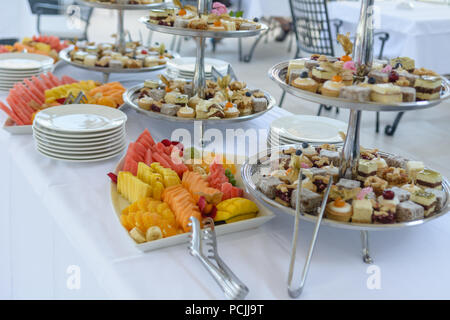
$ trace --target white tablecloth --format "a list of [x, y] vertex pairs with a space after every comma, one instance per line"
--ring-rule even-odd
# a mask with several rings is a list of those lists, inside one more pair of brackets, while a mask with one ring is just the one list
[[[389, 33], [390, 37], [386, 44], [383, 55], [388, 57], [407, 56], [416, 60], [416, 66], [430, 68], [441, 74], [450, 73], [450, 64], [448, 61], [448, 54], [450, 51], [450, 5], [428, 3], [412, 1], [414, 8], [410, 10], [396, 8], [400, 1], [377, 1], [375, 3], [375, 9], [374, 13], [375, 17], [374, 24], [376, 31], [385, 31]], [[353, 35], [355, 35], [357, 23], [359, 19], [360, 1], [335, 1], [328, 2], [329, 14], [330, 19], [340, 19], [344, 21], [344, 25], [341, 28], [341, 33], [349, 32]], [[378, 55], [380, 42], [375, 40], [374, 56]]]
[[[15, 168], [21, 171], [20, 180], [13, 180], [16, 185], [28, 185], [35, 190], [37, 199], [41, 199], [42, 205], [35, 205], [36, 215], [50, 215], [87, 263], [99, 283], [112, 298], [185, 299], [220, 299], [224, 296], [212, 279], [198, 262], [188, 254], [185, 244], [146, 253], [139, 252], [128, 239], [112, 210], [109, 198], [109, 183], [106, 173], [113, 170], [119, 158], [97, 163], [85, 164], [66, 163], [47, 159], [35, 151], [32, 136], [12, 136], [0, 129], [0, 149], [10, 156]], [[367, 283], [372, 271], [362, 261], [360, 251], [359, 232], [322, 227], [306, 287], [302, 297], [306, 299], [367, 299], [450, 298], [450, 293], [447, 288], [450, 281], [450, 258], [448, 254], [450, 243], [450, 217], [444, 217], [438, 220], [419, 227], [393, 232], [375, 232], [370, 235], [371, 250], [380, 274], [381, 286], [379, 290], [369, 289]], [[286, 282], [293, 222], [293, 217], [276, 212], [276, 217], [260, 228], [220, 237], [218, 241], [221, 256], [250, 289], [249, 299], [287, 299]], [[133, 141], [144, 128], [148, 128], [157, 140], [168, 137], [177, 125], [151, 119], [139, 115], [130, 109], [126, 109], [128, 117], [127, 128], [128, 139]], [[309, 245], [313, 225], [303, 222], [300, 226], [297, 267], [301, 267]], [[272, 120], [287, 113], [279, 108], [251, 122], [242, 124], [243, 128], [268, 128]], [[69, 74], [79, 79], [100, 78], [99, 75], [63, 66], [56, 74]], [[28, 247], [30, 239], [21, 236], [19, 228], [10, 232], [10, 241], [20, 242], [19, 246]], [[8, 202], [11, 196], [6, 193], [0, 193], [0, 203]], [[1, 215], [21, 214], [10, 205], [10, 211]], [[28, 265], [41, 263], [37, 257], [31, 259]], [[6, 116], [1, 113], [0, 120], [2, 124]], [[40, 230], [36, 221], [34, 228]]]
[[15, 1], [0, 0], [0, 38], [16, 38], [21, 39], [24, 37], [30, 37], [37, 34], [36, 23], [36, 17], [31, 12], [29, 4], [27, 0], [13, 0]]

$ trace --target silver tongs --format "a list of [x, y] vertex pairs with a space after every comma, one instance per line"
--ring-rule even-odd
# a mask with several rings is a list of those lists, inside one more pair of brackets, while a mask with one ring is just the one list
[[[211, 71], [212, 76], [214, 81], [217, 81], [218, 79], [223, 77], [224, 75], [218, 71], [215, 67], [216, 66], [212, 66]], [[238, 81], [238, 79], [235, 73], [233, 68], [232, 68], [231, 64], [228, 64], [227, 71], [226, 75], [230, 75], [231, 79], [231, 80]]]
[[329, 195], [333, 180], [332, 176], [329, 176], [329, 180], [322, 202], [315, 226], [310, 246], [307, 257], [305, 261], [299, 286], [294, 288], [292, 282], [295, 263], [296, 257], [296, 253], [298, 234], [299, 223], [301, 211], [301, 202], [302, 180], [303, 170], [300, 168], [297, 190], [296, 207], [295, 220], [292, 244], [291, 256], [289, 268], [288, 279], [288, 292], [291, 298], [296, 298], [302, 293], [305, 283], [314, 249], [316, 243], [317, 237]]
[[[218, 253], [217, 246], [216, 236], [214, 228], [214, 221], [210, 218], [203, 219], [204, 226], [204, 230], [202, 231], [199, 220], [194, 217], [190, 217], [191, 222], [190, 224], [192, 228], [191, 241], [189, 248], [191, 255], [198, 258], [205, 268], [212, 276], [216, 282], [221, 288], [227, 298], [235, 300], [238, 299], [244, 299], [249, 291], [247, 287], [242, 282], [231, 270], [220, 257]], [[203, 253], [203, 240], [205, 240], [205, 244], [208, 248], [208, 256]]]
[[75, 97], [74, 97], [71, 92], [69, 95], [65, 100], [63, 104], [65, 105], [72, 104], [77, 104], [82, 103], [84, 104], [88, 103], [88, 100], [84, 93], [81, 90], [78, 95]]

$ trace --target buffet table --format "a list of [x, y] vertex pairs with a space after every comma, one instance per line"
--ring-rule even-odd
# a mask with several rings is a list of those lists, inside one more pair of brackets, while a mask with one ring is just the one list
[[[44, 157], [35, 150], [31, 135], [13, 136], [0, 129], [0, 146], [3, 152], [1, 165], [10, 160], [10, 179], [3, 179], [2, 188], [10, 192], [0, 192], [2, 219], [7, 220], [22, 213], [11, 202], [11, 194], [20, 194], [20, 185], [29, 185], [43, 204], [28, 204], [35, 215], [50, 215], [88, 265], [100, 285], [108, 295], [104, 298], [171, 299], [223, 299], [223, 294], [198, 261], [189, 255], [186, 244], [144, 253], [137, 250], [122, 228], [111, 207], [109, 193], [109, 180], [106, 174], [114, 170], [119, 158], [97, 163], [70, 163], [54, 161]], [[447, 216], [417, 228], [410, 228], [392, 232], [371, 232], [371, 249], [380, 277], [381, 289], [372, 289], [367, 285], [374, 270], [361, 261], [359, 232], [335, 229], [323, 226], [320, 231], [318, 243], [312, 263], [310, 275], [302, 299], [413, 299], [418, 298], [441, 299], [450, 298], [450, 293], [444, 283], [450, 283], [450, 257], [447, 250], [450, 245], [450, 217]], [[247, 299], [287, 299], [286, 280], [290, 253], [293, 217], [277, 212], [276, 217], [260, 228], [219, 237], [218, 241], [220, 254], [226, 262], [251, 290]], [[144, 128], [148, 128], [156, 140], [167, 138], [178, 125], [143, 117], [128, 107], [127, 138], [133, 142]], [[269, 128], [272, 120], [290, 113], [278, 108], [250, 122], [232, 125], [228, 128]], [[302, 221], [300, 228], [298, 251], [299, 262], [305, 256], [309, 246], [313, 225]], [[39, 225], [34, 225], [35, 234], [24, 237], [20, 235], [20, 226], [15, 226], [9, 233], [9, 242], [16, 243], [15, 247], [26, 247], [32, 237], [45, 237], [39, 231]], [[78, 79], [98, 79], [100, 75], [63, 65], [56, 71], [56, 75], [68, 74]], [[43, 263], [31, 255], [27, 265]], [[128, 80], [142, 81], [145, 76], [138, 80], [134, 74]], [[131, 86], [134, 81], [126, 81], [124, 85]], [[217, 126], [220, 131], [225, 132], [224, 126]], [[58, 257], [54, 255], [49, 257], [56, 262]], [[5, 118], [3, 112], [0, 119], [3, 124]], [[15, 270], [9, 270], [12, 279]], [[59, 242], [58, 235], [52, 241]]]
[[[450, 36], [450, 5], [429, 3], [412, 1], [414, 8], [409, 10], [397, 8], [399, 1], [376, 1], [374, 14], [375, 18], [374, 25], [376, 30], [384, 31], [389, 33], [390, 37], [384, 50], [384, 55], [388, 57], [407, 56], [415, 59], [417, 66], [421, 67], [425, 66], [441, 74], [450, 73], [450, 64], [447, 63], [448, 49], [448, 40]], [[350, 32], [353, 36], [359, 19], [360, 1], [333, 1], [328, 3], [329, 15], [330, 19], [342, 19], [344, 23], [340, 30], [341, 33]], [[379, 41], [375, 41], [374, 53], [379, 52]]]

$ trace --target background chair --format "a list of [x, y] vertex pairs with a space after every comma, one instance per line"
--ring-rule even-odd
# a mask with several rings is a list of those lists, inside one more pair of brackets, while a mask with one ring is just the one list
[[[327, 4], [327, 0], [289, 0], [296, 42], [297, 46], [294, 58], [298, 58], [314, 53], [331, 56], [335, 56], [335, 52], [334, 45], [338, 44], [334, 40], [344, 22], [338, 19], [329, 19]], [[377, 58], [382, 59], [385, 45], [389, 38], [389, 33], [381, 31], [374, 33], [374, 37], [381, 43]], [[404, 113], [400, 112], [392, 125], [388, 125], [385, 129], [386, 135], [393, 135], [403, 114]], [[320, 116], [323, 109], [330, 111], [333, 106], [320, 105], [317, 115]], [[379, 132], [379, 111], [376, 114], [376, 132]], [[279, 105], [281, 107], [285, 97], [286, 93], [284, 90]], [[334, 28], [334, 32], [332, 32], [332, 24]], [[336, 114], [340, 110], [336, 108]]]
[[[76, 39], [81, 40], [87, 40], [87, 31], [93, 10], [92, 8], [76, 4], [72, 7], [73, 1], [55, 0], [29, 0], [29, 2], [32, 13], [37, 15], [37, 29], [40, 35], [50, 35], [57, 36], [62, 39], [72, 40]], [[73, 18], [74, 23], [70, 23]]]

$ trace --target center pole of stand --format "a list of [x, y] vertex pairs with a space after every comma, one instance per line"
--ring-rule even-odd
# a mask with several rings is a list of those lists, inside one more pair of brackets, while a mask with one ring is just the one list
[[[200, 36], [195, 38], [197, 47], [196, 54], [196, 62], [193, 83], [193, 88], [194, 94], [197, 94], [200, 98], [205, 99], [205, 84], [206, 86], [205, 75], [204, 61], [205, 55], [205, 38]], [[197, 7], [197, 11], [200, 18], [202, 14], [206, 14], [209, 12], [211, 1], [209, 0], [198, 0]]]
[[122, 54], [125, 53], [126, 44], [124, 26], [124, 10], [120, 9], [116, 11], [118, 11], [118, 19], [117, 30], [116, 45], [118, 49]]
[[[360, 17], [357, 30], [355, 45], [353, 52], [353, 61], [355, 62], [356, 72], [354, 83], [362, 82], [364, 78], [369, 72], [372, 65], [373, 53], [373, 21], [374, 17], [373, 12], [374, 0], [362, 0], [361, 3]], [[357, 110], [351, 110], [348, 125], [348, 129], [342, 152], [340, 169], [339, 171], [340, 177], [354, 178], [357, 170], [360, 152], [360, 143], [359, 139], [360, 131], [361, 111]]]

